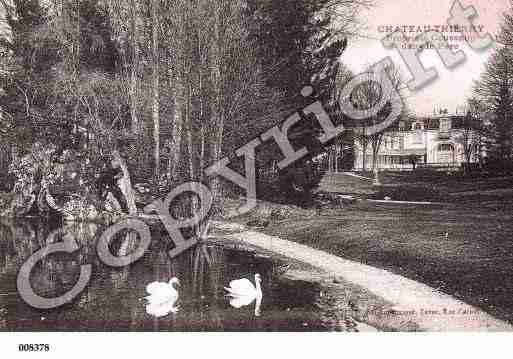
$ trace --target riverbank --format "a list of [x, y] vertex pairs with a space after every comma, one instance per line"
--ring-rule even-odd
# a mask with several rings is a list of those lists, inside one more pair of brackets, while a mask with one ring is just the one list
[[253, 212], [233, 220], [246, 225], [253, 230], [329, 253], [338, 257], [382, 269], [428, 286], [478, 308], [509, 323], [513, 323], [513, 279], [510, 274], [513, 270], [513, 245], [510, 240], [513, 235], [513, 215], [501, 206], [492, 205], [486, 206], [462, 204], [438, 205], [389, 204], [361, 201], [350, 204], [328, 204], [319, 209], [304, 209], [261, 202]]
[[[217, 222], [213, 226], [233, 233], [224, 235], [227, 239], [255, 246], [288, 258], [305, 263], [324, 272], [310, 279], [316, 280], [328, 287], [337, 286], [341, 289], [345, 289], [345, 293], [338, 300], [352, 301], [348, 306], [353, 310], [352, 315], [369, 328], [393, 331], [512, 331], [513, 327], [507, 323], [497, 319], [483, 311], [423, 284], [392, 273], [388, 271], [376, 268], [352, 261], [284, 239], [249, 230], [242, 226]], [[303, 271], [289, 274], [298, 276], [304, 279], [313, 275]]]

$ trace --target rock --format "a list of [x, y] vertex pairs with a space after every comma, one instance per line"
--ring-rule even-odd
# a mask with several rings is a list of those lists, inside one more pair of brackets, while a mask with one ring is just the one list
[[151, 185], [147, 183], [137, 183], [134, 185], [134, 189], [138, 191], [138, 192], [142, 194], [149, 193], [151, 192]]
[[109, 212], [120, 212], [121, 210], [121, 206], [117, 200], [112, 194], [110, 191], [107, 195], [107, 196], [104, 206], [105, 204], [105, 209]]
[[253, 220], [249, 221], [245, 224], [248, 226], [253, 227], [263, 228], [267, 227], [270, 223], [271, 222], [267, 219], [255, 219]]
[[271, 210], [270, 219], [270, 220], [275, 221], [280, 221], [286, 219], [288, 216], [288, 210], [285, 208], [275, 208]]
[[99, 216], [99, 212], [94, 205], [89, 203], [84, 199], [73, 198], [69, 201], [65, 202], [63, 206], [64, 217], [66, 221], [89, 220], [97, 220]]
[[97, 219], [99, 214], [97, 209], [92, 205], [90, 205], [87, 209], [87, 219], [92, 220], [93, 220]]
[[357, 202], [357, 200], [354, 196], [348, 195], [337, 195], [338, 199], [342, 201], [342, 203], [347, 204], [353, 204]]
[[356, 325], [356, 329], [358, 332], [367, 333], [372, 333], [379, 332], [379, 330], [365, 323], [359, 322], [355, 320]]

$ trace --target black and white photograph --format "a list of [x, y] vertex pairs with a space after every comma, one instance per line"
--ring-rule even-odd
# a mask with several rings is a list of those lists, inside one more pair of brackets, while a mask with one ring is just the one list
[[[513, 0], [0, 0], [0, 357], [95, 355], [117, 350], [114, 343], [123, 343], [123, 355], [180, 355], [177, 338], [189, 338], [188, 346], [229, 357], [278, 355], [269, 344], [314, 353], [315, 338], [329, 338], [330, 345], [317, 345], [328, 355], [343, 357], [350, 354], [341, 348], [361, 339], [358, 351], [374, 345], [375, 357], [414, 338], [430, 338], [432, 345], [456, 333], [477, 345], [476, 334], [513, 333]], [[423, 355], [418, 345], [407, 357]]]

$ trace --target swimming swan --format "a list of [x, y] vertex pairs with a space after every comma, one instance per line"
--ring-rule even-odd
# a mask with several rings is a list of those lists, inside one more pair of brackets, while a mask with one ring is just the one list
[[231, 297], [230, 301], [230, 305], [235, 308], [240, 308], [244, 306], [250, 305], [256, 299], [255, 315], [258, 316], [260, 315], [260, 306], [262, 298], [261, 281], [260, 273], [255, 274], [255, 285], [249, 280], [245, 278], [234, 280], [229, 283], [230, 287], [223, 287], [228, 292], [227, 296]]
[[150, 295], [144, 298], [147, 300], [146, 311], [147, 313], [156, 317], [162, 317], [170, 313], [176, 313], [179, 309], [175, 304], [179, 297], [178, 291], [174, 285], [180, 285], [178, 278], [174, 277], [167, 283], [163, 282], [153, 282], [147, 285], [146, 290]]

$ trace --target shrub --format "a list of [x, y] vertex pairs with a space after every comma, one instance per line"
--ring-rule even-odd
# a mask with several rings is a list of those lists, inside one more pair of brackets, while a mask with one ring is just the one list
[[394, 201], [434, 202], [441, 202], [445, 200], [446, 196], [438, 190], [432, 187], [425, 186], [421, 186], [403, 185], [404, 186], [385, 187], [381, 188], [378, 192], [371, 196], [372, 199], [382, 200], [387, 197]]
[[318, 187], [322, 178], [325, 173], [317, 163], [309, 159], [307, 159], [280, 171], [278, 177], [278, 186], [282, 196], [284, 197], [285, 202], [302, 206], [310, 206], [313, 202], [313, 193]]

